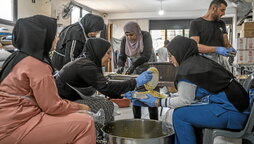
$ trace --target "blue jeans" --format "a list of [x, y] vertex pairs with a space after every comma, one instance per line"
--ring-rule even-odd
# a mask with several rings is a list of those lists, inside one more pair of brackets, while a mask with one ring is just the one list
[[194, 130], [194, 127], [203, 128], [214, 128], [223, 129], [230, 128], [231, 122], [231, 121], [239, 123], [238, 125], [240, 125], [244, 126], [245, 120], [247, 119], [247, 115], [240, 113], [241, 112], [226, 111], [218, 115], [217, 115], [212, 112], [215, 107], [219, 107], [219, 104], [205, 104], [207, 105], [191, 106], [187, 106], [175, 109], [173, 115], [173, 124], [175, 132], [175, 144], [196, 144], [196, 138]]

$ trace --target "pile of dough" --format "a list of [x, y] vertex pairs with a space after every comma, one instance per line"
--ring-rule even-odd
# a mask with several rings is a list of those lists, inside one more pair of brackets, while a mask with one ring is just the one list
[[149, 94], [155, 97], [162, 98], [166, 98], [166, 96], [165, 95], [160, 93], [156, 91], [152, 91], [154, 90], [150, 91], [140, 92], [134, 92], [137, 93], [133, 95], [133, 98], [142, 99], [144, 99], [149, 98], [145, 95], [148, 94]]

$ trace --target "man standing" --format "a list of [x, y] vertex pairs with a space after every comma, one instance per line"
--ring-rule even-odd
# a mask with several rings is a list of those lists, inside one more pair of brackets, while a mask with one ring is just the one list
[[229, 42], [225, 24], [220, 18], [224, 15], [225, 15], [225, 11], [227, 6], [227, 2], [224, 0], [213, 0], [210, 4], [209, 9], [206, 14], [202, 17], [196, 19], [191, 22], [190, 31], [190, 38], [194, 40], [198, 43], [198, 48], [199, 52], [203, 54], [205, 56], [219, 63], [229, 70], [229, 65], [227, 61], [227, 56], [234, 55], [236, 54], [236, 50], [233, 48]]
[[169, 40], [165, 40], [164, 42], [164, 46], [160, 48], [156, 51], [156, 55], [158, 56], [158, 62], [167, 62], [168, 60], [168, 52], [166, 46], [171, 42]]

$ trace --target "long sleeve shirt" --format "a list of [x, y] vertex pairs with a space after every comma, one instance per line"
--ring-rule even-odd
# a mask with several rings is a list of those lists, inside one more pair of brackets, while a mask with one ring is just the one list
[[66, 115], [77, 111], [80, 109], [78, 104], [67, 100], [61, 99], [58, 94], [54, 79], [52, 75], [52, 71], [51, 67], [47, 64], [32, 57], [28, 56], [15, 65], [12, 70], [5, 79], [1, 82], [0, 87], [0, 140], [7, 136], [17, 128], [25, 123], [29, 121], [30, 122], [30, 126], [26, 128], [22, 134], [21, 133], [21, 138], [31, 131], [40, 121], [44, 114], [53, 115]]
[[59, 70], [67, 63], [74, 60], [79, 57], [82, 52], [84, 45], [85, 44], [77, 40], [70, 40], [72, 41], [67, 41], [65, 45], [64, 43], [64, 46], [60, 46], [63, 44], [60, 42], [57, 43], [56, 51], [55, 49], [52, 59], [52, 63], [54, 67], [58, 70]]
[[136, 86], [136, 81], [137, 80], [133, 79], [122, 81], [110, 81], [105, 77], [104, 76], [101, 70], [101, 68], [97, 67], [95, 63], [90, 60], [86, 58], [82, 57], [65, 65], [59, 73], [59, 75], [56, 79], [56, 83], [61, 97], [71, 100], [76, 100], [81, 98], [77, 92], [71, 88], [68, 84], [72, 86], [73, 87], [79, 88], [83, 88], [91, 86], [95, 89], [99, 91], [101, 93], [112, 98], [119, 98], [121, 94], [129, 91], [134, 89]]
[[[141, 32], [143, 36], [143, 40], [144, 48], [142, 53], [141, 53], [139, 58], [132, 64], [136, 67], [141, 65], [145, 63], [146, 62], [148, 62], [151, 56], [153, 49], [152, 43], [152, 39], [150, 33], [145, 31], [141, 31]], [[120, 49], [120, 53], [118, 59], [118, 66], [123, 67], [125, 64], [127, 57], [126, 53], [125, 52], [125, 48], [126, 38], [125, 36], [122, 40]]]
[[[240, 120], [243, 122], [241, 119], [245, 119], [248, 115], [249, 113], [247, 108], [243, 113], [240, 113], [228, 99], [226, 93], [223, 91], [220, 92], [215, 94], [211, 93], [204, 89], [192, 83], [185, 81], [179, 81], [178, 86], [178, 90], [179, 96], [166, 98], [167, 99], [161, 99], [161, 106], [164, 107], [176, 108], [185, 106], [189, 105], [190, 106], [199, 106], [205, 104], [211, 104], [212, 106], [208, 108], [209, 111], [215, 115], [218, 116], [228, 111], [228, 115], [229, 119], [227, 123], [227, 128], [234, 129], [241, 129], [244, 125], [244, 123], [239, 123]], [[198, 101], [202, 101], [202, 97], [203, 98], [207, 99], [205, 103], [201, 103]]]

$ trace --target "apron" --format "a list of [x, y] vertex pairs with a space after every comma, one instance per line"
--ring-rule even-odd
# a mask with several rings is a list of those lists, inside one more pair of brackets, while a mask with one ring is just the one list
[[[136, 67], [136, 68], [133, 73], [134, 74], [138, 74], [138, 75], [145, 71], [149, 68], [148, 62], [152, 62], [156, 62], [157, 61], [156, 56], [153, 50], [152, 49], [152, 53], [150, 58], [149, 61], [144, 63], [144, 64], [141, 65]], [[133, 64], [137, 59], [141, 57], [140, 54], [137, 54], [137, 55], [129, 57], [129, 64], [128, 64], [129, 66]]]

